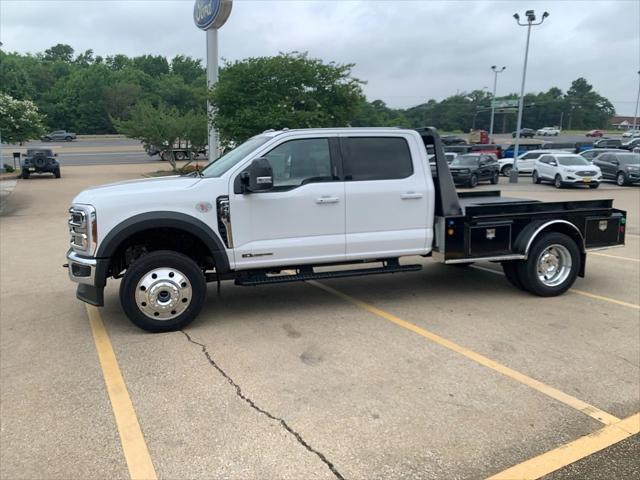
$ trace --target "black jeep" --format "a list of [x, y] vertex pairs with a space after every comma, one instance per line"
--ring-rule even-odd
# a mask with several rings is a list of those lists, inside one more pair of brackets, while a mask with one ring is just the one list
[[60, 169], [60, 165], [56, 158], [57, 154], [54, 154], [51, 149], [37, 148], [28, 149], [23, 160], [22, 169], [22, 178], [27, 179], [31, 173], [52, 173], [57, 178], [61, 178]]

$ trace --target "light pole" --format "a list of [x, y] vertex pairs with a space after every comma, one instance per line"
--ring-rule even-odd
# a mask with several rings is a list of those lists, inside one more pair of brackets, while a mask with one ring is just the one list
[[510, 183], [518, 183], [518, 174], [517, 161], [520, 139], [520, 132], [522, 125], [523, 105], [525, 84], [527, 67], [531, 28], [533, 26], [541, 25], [549, 15], [549, 13], [545, 11], [542, 16], [542, 18], [539, 22], [535, 23], [536, 18], [534, 10], [529, 10], [524, 13], [527, 19], [525, 23], [520, 23], [520, 17], [517, 13], [513, 15], [518, 25], [527, 27], [527, 37], [525, 51], [524, 63], [519, 101], [516, 134], [514, 150], [514, 161], [513, 168], [510, 174]]
[[490, 128], [489, 137], [491, 142], [492, 140], [494, 129], [495, 102], [497, 83], [497, 78], [498, 74], [503, 72], [506, 68], [506, 66], [502, 66], [499, 70], [496, 65], [491, 66], [491, 68], [494, 73], [494, 77], [493, 90], [491, 102], [491, 111]]
[[639, 84], [637, 97], [636, 102], [635, 112], [634, 117], [633, 128], [635, 131], [637, 127], [638, 113], [640, 101], [640, 70], [638, 71], [639, 79]]

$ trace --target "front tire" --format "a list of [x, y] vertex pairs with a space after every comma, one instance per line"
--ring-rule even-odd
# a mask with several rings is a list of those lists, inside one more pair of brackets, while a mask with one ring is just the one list
[[528, 259], [523, 262], [517, 262], [517, 269], [518, 277], [526, 290], [536, 295], [544, 297], [557, 296], [567, 291], [574, 283], [580, 268], [580, 252], [576, 242], [565, 234], [554, 232], [550, 232], [542, 235], [534, 243], [529, 252]]
[[68, 136], [66, 138], [65, 136], [65, 141], [70, 142], [73, 140], [72, 137]]
[[563, 184], [562, 183], [562, 178], [559, 174], [555, 176], [554, 183], [555, 188], [559, 189], [562, 188]]
[[475, 188], [478, 184], [478, 178], [476, 174], [472, 174], [469, 180], [468, 185], [469, 188]]
[[618, 172], [617, 176], [616, 177], [616, 182], [618, 186], [623, 186], [627, 185], [628, 181], [625, 173], [623, 172]]
[[490, 183], [494, 185], [499, 183], [499, 172], [497, 171], [496, 170], [493, 174], [491, 180], [490, 178]]
[[540, 184], [541, 182], [541, 180], [537, 171], [535, 169], [532, 174], [532, 182], [535, 184]]
[[594, 183], [596, 184], [590, 184], [589, 187], [591, 189], [597, 189], [599, 187], [599, 183]]
[[526, 289], [521, 280], [519, 276], [518, 269], [518, 265], [523, 262], [519, 261], [506, 261], [502, 263], [503, 272], [508, 281], [515, 287], [521, 290], [526, 291]]
[[60, 169], [59, 167], [54, 170], [54, 174], [55, 178], [59, 179], [60, 177], [61, 179], [61, 174]]
[[29, 179], [30, 175], [30, 173], [28, 169], [24, 169], [23, 168], [21, 177], [24, 179]]
[[178, 252], [166, 250], [160, 250], [145, 255], [128, 267], [120, 286], [120, 299], [122, 307], [129, 319], [138, 327], [150, 332], [164, 332], [182, 329], [193, 321], [202, 309], [206, 296], [206, 282], [202, 270], [192, 259]]
[[501, 172], [505, 177], [509, 177], [510, 176], [510, 172], [514, 169], [513, 168], [511, 165], [507, 165], [503, 167]]

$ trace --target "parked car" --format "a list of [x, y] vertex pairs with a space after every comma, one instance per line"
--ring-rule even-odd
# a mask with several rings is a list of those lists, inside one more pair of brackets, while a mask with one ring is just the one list
[[[528, 143], [523, 143], [519, 144], [519, 150], [518, 148], [519, 155], [527, 151], [539, 149], [543, 147], [543, 141], [528, 141]], [[502, 158], [513, 158], [514, 154], [515, 144], [510, 144], [506, 148], [502, 150]]]
[[539, 184], [544, 181], [552, 182], [556, 188], [561, 188], [568, 185], [589, 185], [590, 188], [598, 188], [602, 178], [602, 174], [599, 167], [591, 164], [581, 156], [576, 154], [560, 153], [549, 154], [543, 155], [536, 160], [532, 175], [532, 183]]
[[593, 149], [593, 146], [594, 142], [592, 141], [579, 141], [575, 143], [575, 153], [580, 153], [584, 151]]
[[474, 188], [481, 181], [488, 181], [492, 184], [497, 184], [499, 180], [499, 165], [495, 155], [481, 154], [467, 154], [458, 156], [450, 163], [449, 167], [455, 186], [462, 185]]
[[543, 136], [557, 136], [559, 135], [561, 131], [559, 127], [542, 127], [544, 128], [536, 130], [536, 135]]
[[577, 147], [576, 142], [561, 142], [557, 141], [549, 142], [545, 141], [540, 148], [550, 150], [560, 150], [564, 151], [568, 153], [576, 153]]
[[[178, 139], [173, 145], [171, 151], [176, 161], [180, 161], [197, 158], [201, 154], [206, 156], [206, 147], [202, 147], [197, 149], [192, 148], [190, 142], [180, 139]], [[147, 154], [150, 156], [160, 155], [161, 160], [165, 161], [169, 161], [169, 151], [162, 152], [159, 148], [153, 145], [145, 145], [144, 147]]]
[[468, 143], [465, 139], [456, 135], [446, 135], [441, 137], [442, 143], [445, 145], [467, 145]]
[[619, 186], [631, 184], [640, 183], [640, 153], [624, 152], [608, 152], [597, 156], [592, 163], [600, 168], [605, 179], [614, 179]]
[[595, 148], [589, 150], [587, 150], [580, 153], [581, 156], [587, 160], [591, 162], [592, 162], [594, 158], [603, 153], [612, 152], [616, 152], [620, 151], [617, 149]]
[[602, 138], [594, 142], [594, 148], [620, 148], [622, 141], [621, 139], [603, 138]]
[[623, 149], [631, 151], [635, 148], [640, 146], [640, 137], [637, 137], [622, 143], [620, 148]]
[[[532, 129], [528, 128], [521, 128], [520, 131], [520, 137], [523, 138], [532, 138], [534, 137], [536, 133], [537, 132]], [[513, 131], [515, 132], [512, 132], [512, 136], [514, 139], [517, 135], [517, 131]]]
[[40, 138], [43, 141], [72, 141], [76, 139], [76, 134], [74, 133], [63, 130], [57, 130], [49, 133]]
[[450, 164], [458, 155], [457, 153], [453, 152], [446, 152], [445, 154], [446, 162]]
[[622, 137], [627, 138], [629, 138], [640, 137], [640, 130], [636, 129], [631, 129], [629, 130], [628, 130], [622, 134]]
[[586, 133], [585, 135], [588, 137], [602, 137], [603, 135], [603, 131], [598, 129], [594, 129], [596, 130], [591, 130]]
[[51, 149], [39, 148], [33, 148], [27, 150], [26, 154], [23, 158], [21, 176], [24, 179], [28, 179], [32, 173], [40, 174], [45, 173], [49, 173], [53, 174], [55, 178], [61, 178], [60, 165], [56, 158], [57, 156]]
[[[537, 150], [531, 150], [523, 153], [518, 156], [518, 169], [519, 173], [524, 173], [529, 174], [533, 171], [536, 159], [545, 154], [554, 153], [568, 153], [562, 150], [555, 150], [539, 149]], [[511, 171], [513, 168], [514, 161], [513, 157], [508, 159], [503, 159], [499, 160], [500, 172], [505, 176], [509, 176]]]
[[469, 153], [479, 153], [495, 155], [497, 159], [502, 158], [502, 152], [503, 150], [501, 145], [493, 144], [475, 144], [470, 147]]

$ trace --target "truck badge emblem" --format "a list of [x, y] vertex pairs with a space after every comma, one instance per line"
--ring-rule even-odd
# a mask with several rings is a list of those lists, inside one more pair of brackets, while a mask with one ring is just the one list
[[493, 229], [486, 229], [486, 238], [489, 240], [491, 240], [495, 239], [496, 235], [496, 231], [493, 227]]
[[202, 213], [206, 213], [210, 211], [212, 208], [212, 204], [208, 202], [200, 202], [196, 204], [196, 210]]
[[605, 231], [607, 230], [608, 225], [608, 221], [606, 220], [602, 220], [600, 221], [599, 222], [599, 230], [604, 232]]

